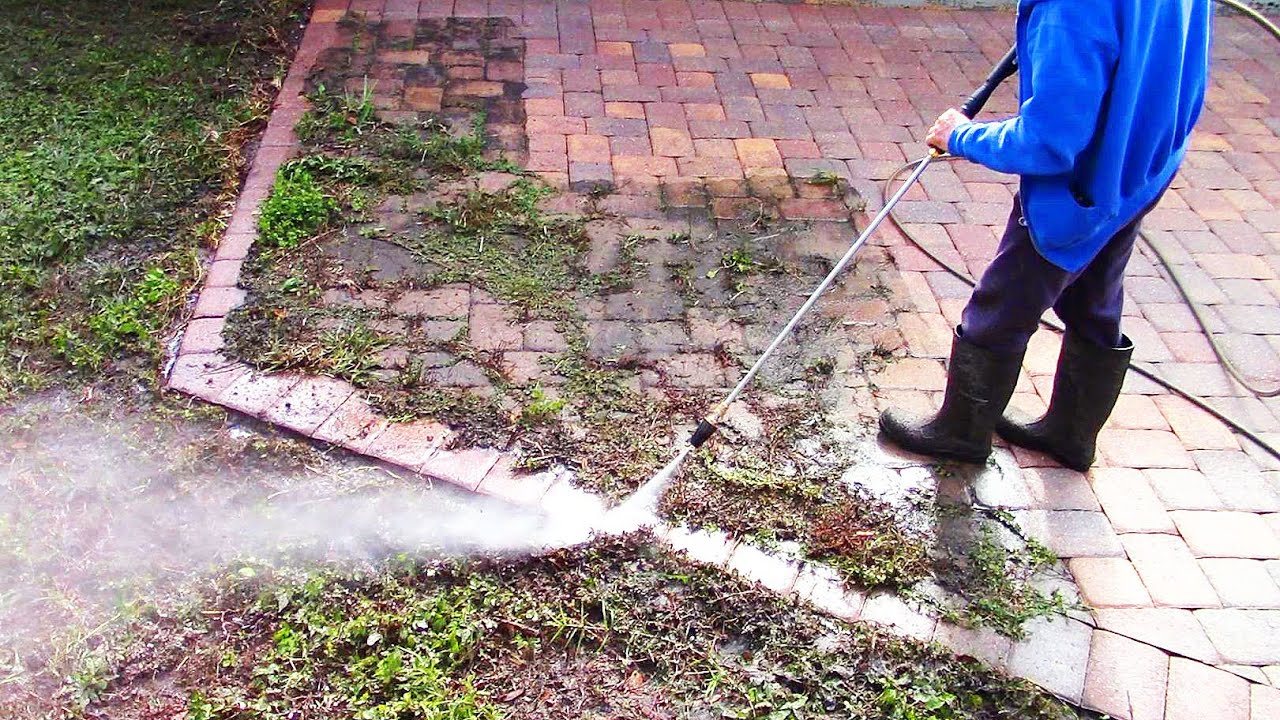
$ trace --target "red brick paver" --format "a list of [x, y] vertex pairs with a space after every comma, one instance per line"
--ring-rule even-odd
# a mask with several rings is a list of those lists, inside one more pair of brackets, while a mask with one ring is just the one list
[[1086, 602], [1093, 608], [1148, 607], [1152, 605], [1151, 596], [1130, 561], [1120, 558], [1073, 558], [1068, 565]]
[[1168, 678], [1169, 657], [1158, 649], [1110, 632], [1094, 632], [1083, 696], [1083, 703], [1115, 717], [1130, 717], [1134, 720], [1162, 720], [1165, 716], [1165, 706]]
[[1170, 662], [1166, 701], [1166, 720], [1200, 720], [1206, 718], [1214, 718], [1218, 720], [1248, 720], [1250, 716], [1250, 684], [1245, 680], [1233, 674], [1175, 656]]

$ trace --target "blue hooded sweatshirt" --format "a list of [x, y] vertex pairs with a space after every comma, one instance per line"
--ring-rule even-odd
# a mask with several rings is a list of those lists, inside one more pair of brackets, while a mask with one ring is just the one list
[[950, 152], [993, 169], [1021, 176], [1020, 199], [1032, 239], [1041, 256], [1070, 273], [1079, 271], [1092, 260], [1112, 236], [1152, 203], [1173, 177], [1184, 156], [1192, 129], [1200, 114], [1207, 80], [1212, 24], [1211, 0], [1019, 0], [1016, 31], [1021, 106], [1019, 115], [1001, 122], [965, 124], [955, 129], [948, 139]]

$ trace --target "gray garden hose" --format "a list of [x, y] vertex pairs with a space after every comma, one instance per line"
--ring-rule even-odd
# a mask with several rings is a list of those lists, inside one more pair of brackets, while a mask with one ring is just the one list
[[[1238, 382], [1255, 396], [1267, 398], [1280, 396], [1280, 384], [1272, 388], [1262, 388], [1246, 377], [1228, 357], [1213, 333], [1209, 331], [1207, 322], [1199, 305], [1192, 300], [1173, 266], [1153, 243], [1145, 235], [1140, 235], [1192, 312], [1194, 317], [1223, 368]], [[1138, 364], [1131, 364], [1131, 369], [1192, 403], [1214, 416], [1251, 441], [1275, 458], [1280, 459], [1280, 450], [1230, 416], [1209, 405], [1206, 401], [1185, 388], [1158, 375], [1151, 369]], [[952, 266], [927, 247], [890, 212], [889, 218], [908, 240], [945, 271], [972, 287], [976, 284], [965, 272]], [[1214, 0], [1219, 4], [1229, 7], [1243, 14], [1280, 41], [1280, 28], [1260, 13], [1237, 0]], [[920, 161], [911, 161], [898, 168], [885, 181], [882, 187], [882, 203], [889, 196], [894, 182], [905, 172], [915, 170]], [[1060, 333], [1066, 330], [1060, 323], [1042, 320], [1042, 324]], [[950, 161], [958, 158], [946, 156], [938, 159]]]

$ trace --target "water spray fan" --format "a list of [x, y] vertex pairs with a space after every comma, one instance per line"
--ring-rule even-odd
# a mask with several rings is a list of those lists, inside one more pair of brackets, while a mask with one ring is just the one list
[[[933, 160], [942, 156], [941, 152], [933, 150], [915, 163], [915, 169], [906, 181], [877, 214], [836, 264], [726, 397], [701, 419], [688, 441], [677, 457], [636, 493], [637, 497], [656, 500], [657, 493], [670, 478], [683, 460], [692, 450], [700, 447], [715, 434], [729, 408], [752, 382], [763, 366], [848, 265], [905, 194], [917, 181]], [[1009, 50], [984, 81], [960, 107], [960, 112], [971, 119], [979, 113], [999, 85], [1017, 71], [1016, 47]]]

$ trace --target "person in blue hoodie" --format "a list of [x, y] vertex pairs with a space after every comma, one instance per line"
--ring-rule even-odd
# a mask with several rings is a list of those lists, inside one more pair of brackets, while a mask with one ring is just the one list
[[[1083, 471], [1093, 463], [1097, 435], [1115, 406], [1134, 347], [1121, 332], [1123, 277], [1143, 217], [1158, 201], [1180, 165], [1202, 106], [1207, 81], [1212, 22], [1211, 0], [1019, 0], [1016, 29], [1020, 106], [1018, 116], [999, 122], [973, 122], [953, 108], [939, 117], [926, 138], [930, 146], [995, 170], [1020, 176], [1020, 187], [996, 256], [977, 284], [954, 335], [944, 401], [936, 416], [916, 419], [890, 409], [879, 418], [883, 436], [904, 449], [937, 457], [980, 463], [989, 456], [993, 431], [1013, 444], [1047, 453], [1065, 466]], [[1053, 308], [1066, 327], [1051, 400], [1044, 416], [1035, 420], [1002, 417], [1016, 384], [1027, 342], [1048, 308]]]

